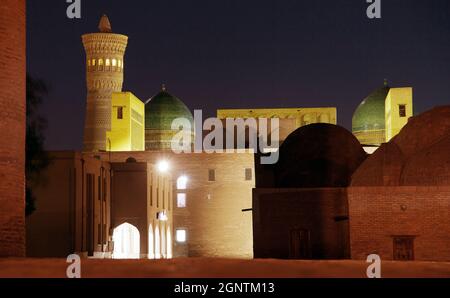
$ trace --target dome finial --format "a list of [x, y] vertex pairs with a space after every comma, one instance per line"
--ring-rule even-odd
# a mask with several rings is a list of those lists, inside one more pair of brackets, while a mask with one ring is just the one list
[[111, 24], [107, 15], [105, 14], [103, 14], [100, 20], [98, 28], [102, 33], [111, 33], [112, 31], [112, 29]]
[[165, 92], [167, 89], [166, 90], [166, 85], [164, 84], [163, 83], [161, 88], [163, 89], [161, 90]]
[[387, 87], [388, 85], [388, 79], [385, 78], [384, 81], [384, 86]]

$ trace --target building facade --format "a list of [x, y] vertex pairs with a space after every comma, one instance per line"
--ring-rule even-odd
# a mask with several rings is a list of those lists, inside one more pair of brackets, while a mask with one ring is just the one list
[[85, 257], [108, 258], [172, 258], [172, 209], [172, 180], [170, 174], [158, 171], [155, 165], [146, 163], [136, 163], [133, 159], [115, 163], [101, 160], [97, 157], [77, 152], [50, 152], [51, 164], [40, 176], [33, 186], [33, 192], [36, 197], [36, 211], [27, 218], [27, 257], [66, 257], [73, 252]]
[[279, 142], [281, 143], [294, 131], [300, 127], [316, 123], [322, 123], [337, 124], [337, 109], [333, 107], [326, 107], [322, 108], [284, 108], [262, 109], [219, 109], [217, 112], [217, 117], [225, 122], [227, 118], [238, 119], [238, 118], [245, 119], [253, 118], [256, 119], [262, 118], [269, 119], [277, 118], [279, 122]]
[[114, 162], [123, 162], [130, 158], [140, 162], [158, 165], [162, 162], [167, 163], [167, 170], [173, 178], [173, 257], [211, 257], [252, 258], [253, 250], [252, 213], [242, 211], [252, 207], [252, 190], [255, 185], [254, 154], [249, 153], [221, 154], [217, 153], [211, 154], [204, 153], [176, 154], [169, 151], [148, 151], [146, 152], [127, 152], [101, 153], [97, 155], [103, 160], [110, 160]]
[[394, 88], [388, 86], [387, 81], [385, 81], [384, 86], [376, 90], [363, 100], [354, 112], [352, 120], [352, 132], [364, 147], [368, 153], [373, 153], [380, 145], [389, 141], [400, 132], [403, 127], [413, 115], [413, 91], [412, 87]]
[[0, 63], [2, 71], [0, 73], [0, 129], [3, 133], [0, 142], [0, 257], [11, 256], [25, 256], [25, 158], [26, 92], [26, 55], [25, 51], [26, 43], [25, 0], [2, 0], [0, 7]]
[[107, 131], [106, 140], [106, 147], [108, 151], [145, 151], [145, 107], [143, 102], [136, 97], [130, 92], [118, 92], [112, 94], [112, 100], [111, 131]]

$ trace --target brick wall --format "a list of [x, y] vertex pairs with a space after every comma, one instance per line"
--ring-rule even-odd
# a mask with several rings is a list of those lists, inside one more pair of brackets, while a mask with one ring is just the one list
[[25, 60], [25, 0], [1, 0], [0, 5], [0, 124], [1, 135], [0, 140], [0, 256], [25, 256], [24, 195], [24, 170], [25, 126], [25, 71], [26, 67]]
[[370, 253], [377, 253], [385, 260], [393, 260], [393, 236], [414, 236], [414, 250], [415, 260], [432, 261], [450, 261], [450, 187], [352, 187], [348, 189], [349, 204], [351, 253], [353, 259], [365, 259]]
[[258, 188], [253, 190], [253, 218], [254, 254], [255, 258], [296, 258], [293, 251], [291, 235], [294, 230], [305, 230], [310, 232], [309, 246], [311, 251], [311, 255], [303, 258], [322, 259], [341, 259], [349, 257], [348, 245], [348, 222], [346, 218], [348, 214], [345, 188], [286, 189], [268, 189]]

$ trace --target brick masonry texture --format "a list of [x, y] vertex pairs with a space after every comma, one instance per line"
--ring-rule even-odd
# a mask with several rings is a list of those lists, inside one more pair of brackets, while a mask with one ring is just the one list
[[348, 189], [350, 226], [350, 242], [352, 259], [365, 259], [370, 253], [378, 253], [383, 260], [393, 260], [393, 236], [415, 236], [414, 245], [415, 260], [424, 261], [450, 261], [450, 219], [449, 215], [450, 205], [450, 187], [446, 186], [424, 187], [415, 187], [352, 187]]
[[0, 253], [0, 257], [9, 256], [25, 256], [24, 186], [25, 182], [24, 170], [25, 152], [25, 117], [26, 61], [25, 48], [26, 44], [25, 37], [26, 30], [25, 21], [25, 0], [0, 0], [0, 7], [0, 133]]

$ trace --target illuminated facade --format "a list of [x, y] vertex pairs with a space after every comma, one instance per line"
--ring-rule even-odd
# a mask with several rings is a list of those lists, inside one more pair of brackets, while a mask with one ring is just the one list
[[413, 116], [413, 90], [410, 86], [405, 88], [391, 88], [386, 98], [385, 108], [386, 130], [386, 142], [388, 142], [399, 133], [402, 128], [407, 124], [409, 119]]
[[101, 258], [171, 258], [173, 254], [173, 200], [172, 177], [169, 172], [161, 172], [155, 164], [130, 160], [112, 163], [84, 153], [76, 152], [50, 152], [51, 164], [40, 176], [48, 183], [32, 185], [36, 198], [37, 210], [27, 220], [27, 257], [64, 257], [75, 252], [80, 255]]
[[128, 37], [124, 35], [111, 33], [111, 26], [107, 16], [104, 15], [100, 21], [99, 28], [100, 32], [82, 35], [82, 39], [86, 54], [87, 91], [86, 114], [84, 130], [83, 150], [88, 152], [93, 151], [103, 151], [107, 149], [105, 140], [107, 132], [111, 130], [111, 100], [113, 92], [122, 92], [124, 64], [124, 55], [128, 41]]
[[240, 118], [244, 119], [253, 118], [265, 118], [269, 119], [278, 117], [280, 126], [279, 137], [280, 142], [284, 141], [293, 131], [300, 127], [316, 123], [322, 123], [337, 124], [337, 109], [334, 107], [327, 107], [325, 108], [285, 108], [263, 109], [219, 109], [217, 112], [217, 117], [222, 120], [229, 118]]
[[112, 93], [112, 100], [111, 131], [107, 132], [106, 143], [106, 147], [108, 151], [145, 151], [145, 133], [144, 129], [145, 123], [145, 107], [143, 102], [141, 101], [130, 92]]
[[378, 89], [365, 98], [357, 108], [353, 115], [352, 124], [352, 129], [353, 133], [369, 153], [371, 153], [382, 144], [387, 142], [400, 132], [403, 127], [407, 123], [409, 118], [413, 116], [413, 90], [411, 87], [399, 88], [390, 88], [386, 82], [382, 88]]

